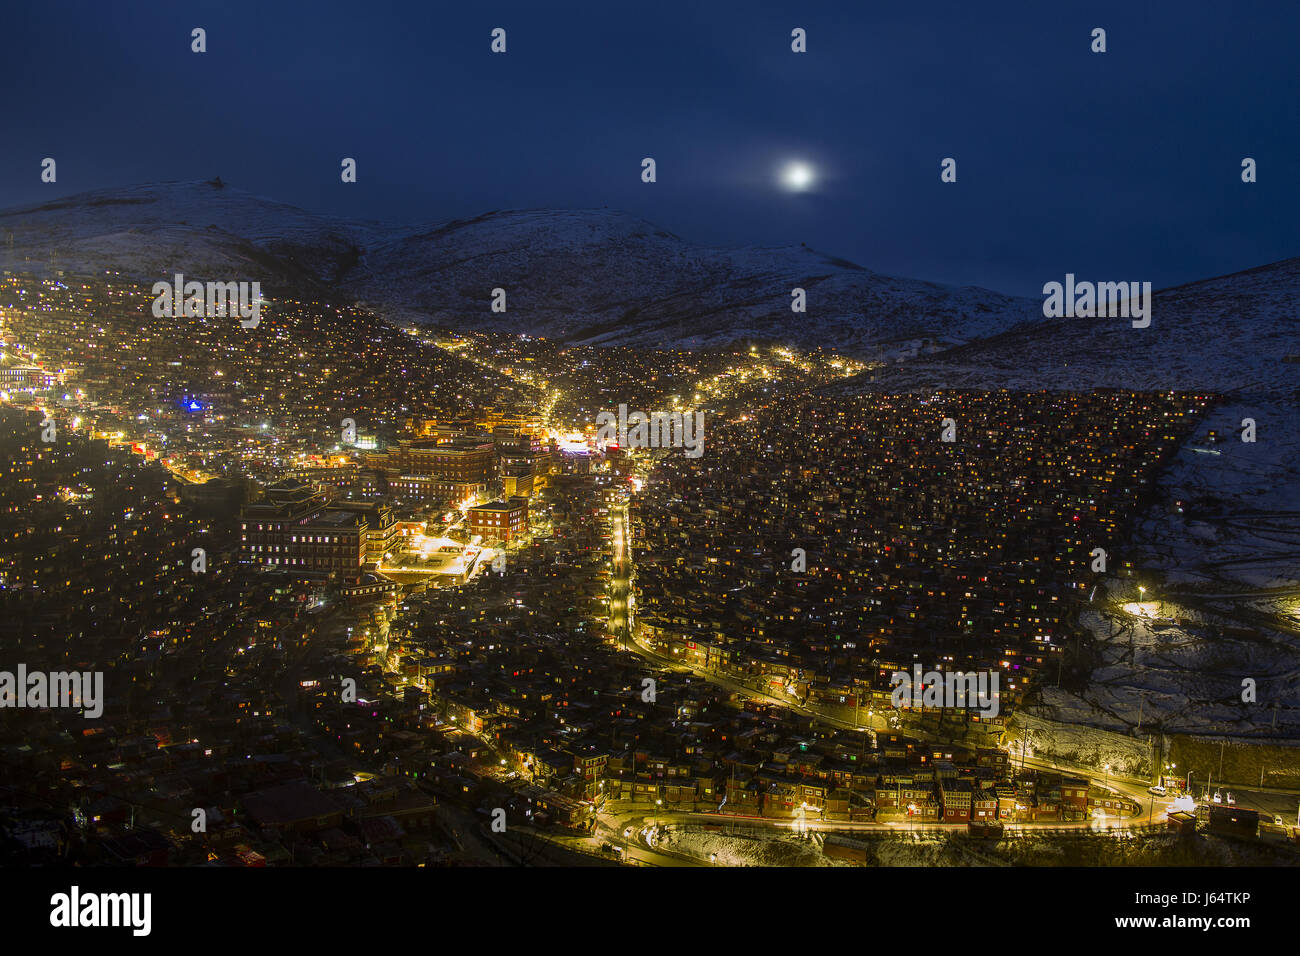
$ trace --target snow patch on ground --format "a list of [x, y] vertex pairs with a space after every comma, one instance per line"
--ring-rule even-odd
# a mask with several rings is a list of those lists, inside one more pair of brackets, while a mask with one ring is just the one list
[[820, 850], [821, 840], [804, 840], [790, 833], [776, 833], [770, 838], [760, 838], [728, 835], [724, 833], [675, 828], [666, 831], [657, 847], [670, 852], [683, 854], [702, 860], [708, 860], [711, 854], [717, 854], [716, 864], [722, 866], [840, 866], [852, 864], [826, 857]]

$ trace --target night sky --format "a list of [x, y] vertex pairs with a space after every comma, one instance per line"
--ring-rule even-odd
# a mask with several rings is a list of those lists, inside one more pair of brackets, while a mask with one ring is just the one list
[[[806, 244], [881, 272], [1040, 296], [1042, 284], [1070, 272], [1089, 279], [1152, 281], [1159, 288], [1300, 255], [1300, 82], [1300, 4], [1200, 2], [1020, 2], [666, 3], [317, 3], [62, 3], [9, 5], [0, 32], [0, 206], [10, 207], [123, 184], [222, 177], [228, 184], [323, 213], [400, 222], [433, 221], [507, 208], [608, 206], [644, 217], [691, 240], [713, 244]], [[815, 189], [795, 194], [780, 188], [776, 170], [787, 160], [803, 160], [819, 171]], [[658, 160], [658, 183], [642, 184], [639, 164], [646, 155]], [[207, 28], [207, 54], [190, 53], [190, 29]], [[358, 183], [340, 183], [340, 160], [358, 159]], [[957, 159], [958, 183], [940, 183], [940, 159]], [[40, 183], [40, 160], [58, 161], [58, 183]], [[490, 31], [507, 29], [508, 53], [490, 53]], [[1257, 159], [1259, 182], [1242, 184], [1241, 159]], [[808, 30], [808, 53], [791, 53], [792, 28]], [[1091, 30], [1106, 28], [1108, 53], [1091, 53]]]

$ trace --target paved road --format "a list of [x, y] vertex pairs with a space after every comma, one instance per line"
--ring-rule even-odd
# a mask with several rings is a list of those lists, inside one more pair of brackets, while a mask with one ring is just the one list
[[[642, 809], [634, 811], [621, 810], [605, 816], [612, 824], [623, 827], [617, 831], [621, 843], [628, 841], [622, 834], [628, 825], [638, 830], [651, 820], [664, 824], [684, 824], [724, 826], [731, 824], [745, 828], [768, 828], [775, 831], [796, 829], [796, 821], [769, 818], [685, 811], [661, 810], [654, 813]], [[848, 831], [886, 833], [919, 832], [964, 833], [965, 823], [944, 823], [912, 821], [863, 822], [808, 820], [800, 826], [810, 832], [844, 832]], [[1138, 818], [1110, 815], [1072, 823], [1050, 821], [1003, 824], [1006, 832], [1031, 833], [1035, 831], [1128, 829], [1163, 823], [1163, 813], [1158, 801], [1157, 812], [1152, 820], [1145, 814]]]

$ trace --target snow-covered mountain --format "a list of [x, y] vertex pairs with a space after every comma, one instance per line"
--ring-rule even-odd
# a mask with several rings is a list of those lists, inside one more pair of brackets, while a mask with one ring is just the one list
[[[1201, 390], [1257, 396], [1294, 397], [1300, 385], [1300, 257], [1155, 292], [1150, 325], [1139, 330], [1124, 318], [1038, 318], [1037, 322], [876, 372], [875, 383], [882, 388], [972, 387], [977, 388], [1077, 388], [1100, 387]], [[870, 374], [854, 384], [870, 382]]]
[[367, 224], [340, 222], [212, 182], [189, 182], [126, 187], [85, 193], [47, 203], [0, 211], [0, 264], [13, 271], [64, 270], [79, 273], [117, 272], [151, 281], [179, 271], [197, 279], [216, 278], [261, 280], [268, 296], [274, 287], [329, 284], [360, 255], [360, 246], [373, 233]]
[[[191, 279], [260, 279], [264, 294], [322, 292], [359, 300], [387, 318], [471, 328], [498, 328], [593, 344], [701, 347], [756, 340], [835, 347], [864, 358], [892, 359], [891, 365], [845, 384], [847, 388], [1020, 387], [1184, 388], [1290, 398], [1300, 385], [1300, 341], [1300, 258], [1156, 292], [1150, 328], [1134, 329], [1125, 318], [1044, 319], [1040, 300], [883, 275], [805, 247], [723, 248], [699, 246], [638, 218], [605, 209], [501, 211], [428, 225], [394, 226], [326, 217], [211, 181], [157, 184], [96, 191], [37, 205], [0, 211], [0, 267], [16, 271], [120, 272], [148, 283], [180, 271]], [[806, 291], [807, 313], [791, 312], [791, 290]], [[492, 289], [506, 290], [506, 313], [491, 312]]]
[[[327, 289], [359, 300], [388, 318], [517, 331], [593, 344], [707, 346], [755, 339], [832, 346], [867, 356], [906, 354], [929, 339], [931, 348], [971, 341], [1036, 317], [1037, 303], [986, 290], [891, 278], [804, 247], [723, 249], [699, 246], [643, 220], [610, 210], [493, 211], [474, 218], [412, 227], [393, 227], [320, 216], [213, 182], [185, 182], [106, 190], [0, 212], [0, 264], [14, 271], [59, 268], [74, 272], [116, 271], [150, 281], [179, 271], [193, 278], [260, 279], [264, 293], [273, 298], [277, 288]], [[506, 289], [506, 313], [493, 313], [490, 307], [494, 288]], [[807, 313], [790, 311], [794, 288], [806, 290]]]
[[[506, 317], [489, 312], [490, 289], [505, 288], [510, 326], [593, 344], [718, 346], [746, 338], [834, 346], [868, 355], [879, 345], [891, 350], [926, 338], [944, 344], [968, 341], [1033, 317], [1033, 303], [984, 290], [891, 278], [804, 247], [722, 249], [697, 246], [644, 220], [605, 210], [495, 212], [401, 234], [372, 247], [344, 281], [362, 300], [411, 315], [484, 326], [500, 325]], [[792, 289], [805, 289], [807, 313], [791, 312]]]

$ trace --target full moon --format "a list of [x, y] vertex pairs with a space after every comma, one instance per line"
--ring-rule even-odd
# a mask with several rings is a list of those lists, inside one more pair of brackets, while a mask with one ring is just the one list
[[789, 191], [800, 192], [809, 189], [813, 184], [815, 177], [814, 169], [807, 163], [800, 161], [791, 161], [784, 166], [780, 174], [780, 183]]

